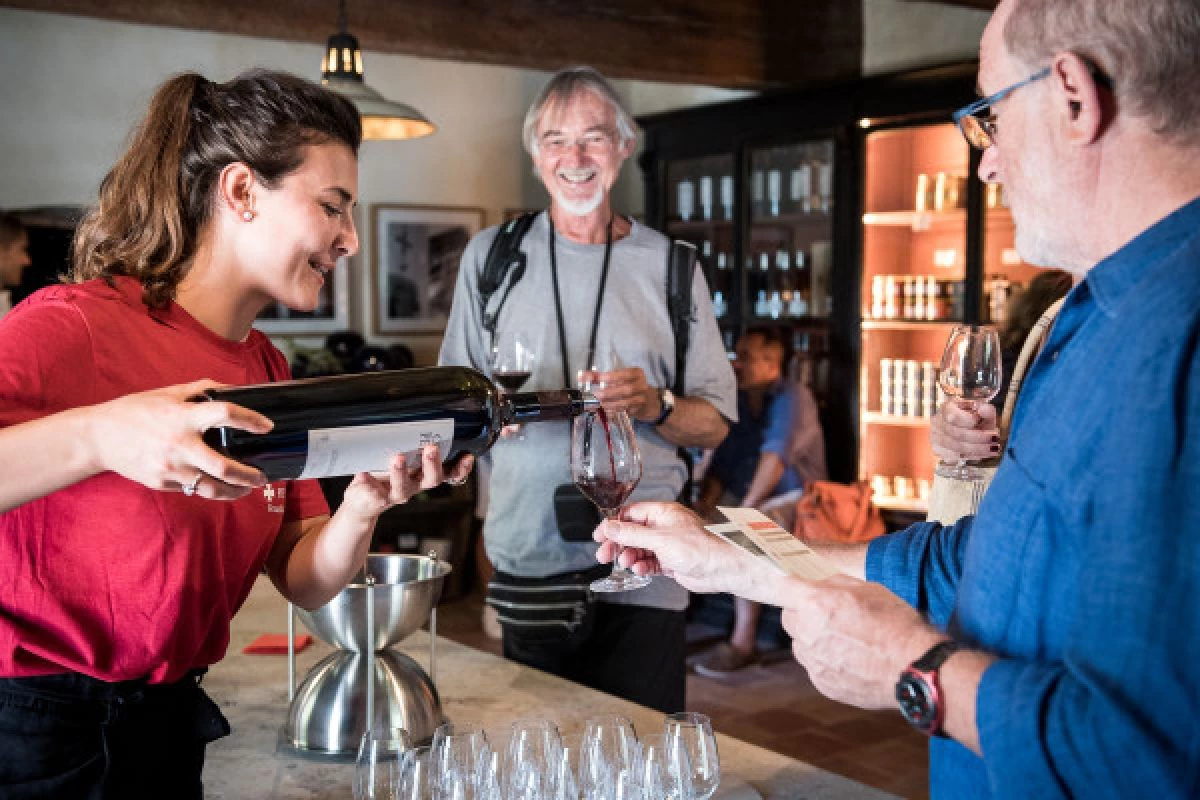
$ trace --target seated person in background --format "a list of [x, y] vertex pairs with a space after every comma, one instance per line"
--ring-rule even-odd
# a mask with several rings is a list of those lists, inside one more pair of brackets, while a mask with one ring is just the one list
[[28, 251], [28, 236], [24, 226], [15, 214], [0, 212], [0, 317], [4, 316], [11, 308], [10, 289], [20, 284], [23, 272], [31, 263]]
[[[738, 382], [738, 422], [732, 425], [729, 435], [714, 452], [702, 484], [698, 511], [706, 516], [719, 504], [759, 508], [770, 513], [771, 508], [792, 509], [808, 483], [826, 478], [824, 443], [816, 402], [808, 388], [785, 378], [786, 347], [779, 328], [752, 327], [738, 341], [733, 366]], [[735, 623], [729, 643], [723, 643], [694, 667], [698, 673], [712, 677], [723, 676], [752, 664], [757, 659], [756, 636], [762, 606], [752, 601], [735, 597]]]

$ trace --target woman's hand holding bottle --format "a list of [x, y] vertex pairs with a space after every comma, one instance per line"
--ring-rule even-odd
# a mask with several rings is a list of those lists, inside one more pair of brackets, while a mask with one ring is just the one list
[[210, 499], [233, 500], [244, 496], [255, 487], [265, 484], [266, 478], [259, 470], [225, 457], [208, 447], [201, 438], [204, 431], [214, 427], [227, 426], [254, 433], [266, 433], [272, 429], [272, 421], [259, 414], [227, 402], [190, 402], [202, 396], [202, 391], [222, 386], [212, 381], [204, 380], [124, 396], [98, 405], [78, 410], [84, 416], [86, 446], [93, 473], [112, 471], [153, 489], [183, 491]]

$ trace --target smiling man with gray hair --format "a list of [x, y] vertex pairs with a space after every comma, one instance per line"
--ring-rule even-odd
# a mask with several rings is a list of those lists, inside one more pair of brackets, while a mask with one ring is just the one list
[[[592, 68], [578, 67], [556, 73], [537, 96], [525, 118], [523, 138], [537, 174], [552, 198], [549, 210], [534, 217], [518, 248], [526, 269], [510, 269], [485, 308], [479, 285], [499, 228], [486, 229], [465, 250], [440, 363], [469, 365], [491, 375], [493, 339], [517, 333], [537, 357], [522, 391], [553, 389], [585, 381], [609, 412], [624, 411], [632, 418], [645, 469], [633, 497], [646, 500], [676, 499], [687, 476], [680, 446], [716, 447], [736, 415], [735, 382], [716, 323], [702, 270], [693, 272], [683, 392], [677, 392], [676, 336], [667, 300], [669, 242], [664, 236], [612, 210], [610, 194], [621, 168], [636, 146], [637, 127], [607, 80]], [[659, 576], [647, 588], [592, 597], [587, 585], [608, 570], [595, 568], [594, 510], [571, 486], [569, 426], [539, 425], [506, 437], [491, 452], [490, 501], [484, 525], [484, 545], [497, 570], [489, 586], [489, 603], [500, 613], [506, 657], [663, 711], [683, 711], [685, 688], [684, 590], [671, 580]]]

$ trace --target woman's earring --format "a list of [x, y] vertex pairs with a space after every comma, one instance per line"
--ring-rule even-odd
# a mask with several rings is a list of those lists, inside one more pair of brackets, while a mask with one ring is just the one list
[[242, 212], [242, 217], [244, 221], [248, 222], [253, 220], [254, 216], [254, 212], [248, 209], [247, 209]]

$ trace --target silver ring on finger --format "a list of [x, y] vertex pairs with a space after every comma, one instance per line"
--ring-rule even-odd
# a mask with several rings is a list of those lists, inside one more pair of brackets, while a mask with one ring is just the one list
[[196, 494], [198, 485], [204, 474], [203, 472], [198, 472], [195, 478], [188, 484], [182, 485], [182, 493], [186, 496], [190, 497]]
[[464, 476], [460, 479], [457, 480], [449, 478], [446, 479], [446, 483], [453, 486], [461, 486], [465, 484], [469, 476]]

